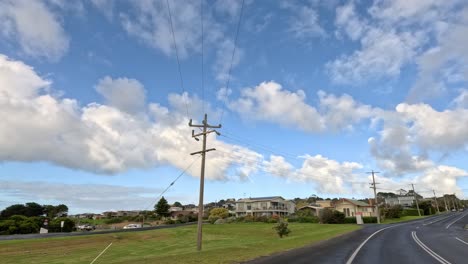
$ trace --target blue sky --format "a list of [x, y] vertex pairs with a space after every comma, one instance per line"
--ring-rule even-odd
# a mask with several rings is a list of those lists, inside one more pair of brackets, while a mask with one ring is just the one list
[[[27, 1], [0, 0], [0, 103], [2, 122], [0, 126], [0, 207], [31, 201], [42, 203], [66, 203], [72, 213], [151, 208], [158, 195], [188, 166], [187, 172], [165, 194], [170, 202], [197, 203], [200, 161], [188, 153], [200, 150], [202, 144], [192, 139], [188, 119], [200, 122], [205, 111], [212, 125], [222, 121], [221, 136], [210, 135], [208, 145], [218, 150], [208, 154], [205, 201], [233, 198], [280, 195], [286, 198], [307, 197], [313, 194], [325, 197], [371, 197], [368, 171], [375, 170], [381, 191], [408, 189], [411, 182], [422, 195], [454, 193], [463, 198], [468, 192], [468, 168], [466, 164], [468, 145], [468, 47], [468, 6], [465, 1], [308, 1], [259, 1], [245, 0], [217, 1], [169, 1], [177, 53], [174, 44], [166, 1], [49, 0]], [[235, 39], [241, 10], [242, 16], [237, 43]], [[178, 69], [177, 56], [180, 62], [181, 76]]]

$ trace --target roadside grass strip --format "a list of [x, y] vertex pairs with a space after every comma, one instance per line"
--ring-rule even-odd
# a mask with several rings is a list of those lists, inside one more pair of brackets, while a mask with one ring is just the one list
[[450, 264], [450, 262], [446, 260], [433, 251], [427, 246], [422, 242], [420, 240], [417, 236], [416, 233], [416, 231], [412, 231], [412, 237], [415, 242], [425, 251], [431, 256], [439, 262], [443, 264]]
[[463, 215], [452, 222], [446, 226], [446, 229], [449, 229], [451, 225], [452, 225], [466, 216], [466, 214], [463, 214]]
[[97, 257], [89, 264], [93, 264], [106, 250], [112, 245], [112, 241]]

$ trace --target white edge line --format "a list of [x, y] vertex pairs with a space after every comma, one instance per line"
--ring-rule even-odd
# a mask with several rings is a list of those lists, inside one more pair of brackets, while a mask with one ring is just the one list
[[397, 225], [389, 226], [378, 230], [369, 236], [366, 240], [362, 242], [359, 246], [353, 253], [346, 263], [346, 264], [350, 264], [352, 263], [354, 259], [357, 255], [362, 247], [375, 235], [380, 232], [389, 228], [390, 228], [394, 227], [399, 226], [404, 224], [399, 224]]
[[454, 238], [461, 242], [467, 245], [468, 245], [468, 243], [461, 239], [457, 237]]
[[424, 250], [435, 259], [439, 261], [440, 263], [445, 264], [450, 264], [450, 262], [449, 262], [443, 258], [433, 251], [421, 241], [419, 239], [417, 236], [415, 231], [412, 231], [412, 236], [414, 241]]
[[112, 241], [97, 257], [89, 264], [93, 264], [106, 250], [112, 245]]
[[444, 220], [449, 218], [453, 216], [457, 216], [455, 215], [450, 215], [448, 216], [436, 219], [437, 220], [426, 223], [423, 224], [424, 226], [433, 224]]
[[458, 221], [466, 216], [464, 213], [462, 216], [458, 218], [454, 221], [446, 226], [446, 229], [449, 229], [451, 225], [452, 225]]

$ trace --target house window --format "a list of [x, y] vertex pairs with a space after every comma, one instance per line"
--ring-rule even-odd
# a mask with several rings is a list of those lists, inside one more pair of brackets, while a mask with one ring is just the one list
[[344, 208], [345, 217], [346, 216], [350, 216], [350, 209], [348, 208]]
[[247, 210], [251, 210], [251, 205], [247, 205]]

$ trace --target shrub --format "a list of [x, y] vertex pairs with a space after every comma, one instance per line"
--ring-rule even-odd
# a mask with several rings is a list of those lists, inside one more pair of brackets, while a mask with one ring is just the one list
[[269, 218], [268, 221], [268, 223], [276, 223], [279, 221], [277, 219], [273, 218]]
[[321, 209], [320, 222], [326, 224], [341, 224], [345, 222], [345, 217], [344, 213], [335, 210], [331, 210], [326, 208], [322, 210]]
[[[418, 216], [419, 214], [418, 215], [418, 210], [413, 208], [407, 208], [403, 209], [401, 216]], [[422, 211], [420, 208], [421, 215], [424, 215], [423, 209]]]
[[381, 209], [383, 210], [382, 215], [386, 218], [400, 218], [402, 214], [402, 210], [403, 210], [401, 206], [400, 205], [397, 205], [393, 206]]
[[[291, 223], [298, 222], [298, 217], [296, 216], [291, 216], [287, 218], [287, 221]], [[278, 219], [276, 222], [279, 221]]]
[[273, 227], [273, 230], [274, 228], [281, 239], [284, 236], [288, 236], [288, 235], [291, 231], [288, 227], [288, 223], [283, 221], [279, 221], [278, 224]]
[[228, 217], [229, 215], [229, 211], [227, 209], [223, 208], [212, 208], [214, 209], [210, 210], [210, 216], [215, 216], [223, 219]]
[[243, 220], [245, 222], [253, 222], [254, 218], [254, 217], [250, 215], [246, 215]]
[[255, 217], [254, 220], [256, 222], [266, 222], [264, 223], [268, 222], [268, 217], [266, 216], [258, 216], [260, 217]]
[[[48, 227], [49, 232], [59, 232], [63, 231], [64, 232], [72, 232], [75, 228], [75, 222], [72, 220], [68, 218], [56, 218], [49, 223], [49, 229]], [[64, 221], [64, 226], [62, 229], [61, 226], [61, 221]]]
[[175, 224], [177, 223], [173, 220], [171, 219], [169, 219], [164, 222], [164, 223], [168, 225]]
[[363, 218], [363, 222], [366, 223], [377, 223], [377, 217], [371, 216], [367, 217], [361, 217]]
[[354, 224], [358, 223], [356, 221], [356, 217], [345, 217], [344, 222], [346, 224]]
[[210, 215], [208, 219], [208, 221], [212, 224], [214, 224], [218, 219], [222, 219], [221, 217], [214, 215]]

